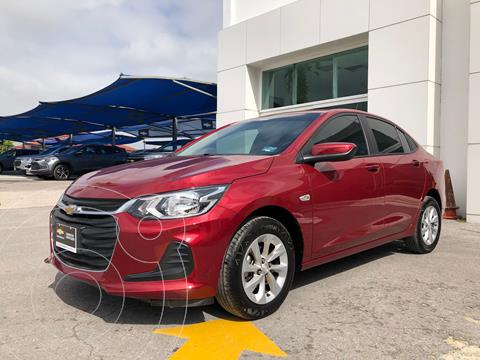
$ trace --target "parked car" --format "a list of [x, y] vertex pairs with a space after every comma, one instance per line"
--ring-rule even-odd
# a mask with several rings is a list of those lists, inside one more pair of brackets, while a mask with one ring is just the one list
[[413, 252], [423, 254], [433, 251], [440, 238], [442, 207], [444, 203], [444, 172], [442, 162], [424, 150], [403, 130], [392, 122], [371, 114], [352, 110], [331, 110], [323, 112], [313, 112], [279, 115], [244, 121], [224, 127], [188, 145], [173, 157], [124, 165], [112, 169], [96, 171], [81, 177], [69, 187], [53, 211], [51, 219], [51, 261], [58, 270], [89, 283], [99, 285], [109, 294], [145, 299], [175, 306], [191, 306], [212, 303], [214, 297], [230, 313], [245, 319], [257, 319], [273, 313], [284, 301], [291, 287], [295, 271], [306, 269], [399, 239]]
[[32, 161], [37, 161], [43, 158], [51, 155], [55, 155], [67, 151], [71, 146], [69, 145], [62, 146], [52, 147], [41, 152], [37, 154], [31, 155], [17, 156], [14, 162], [14, 171], [18, 171], [27, 174], [25, 175], [30, 175], [29, 171], [31, 166]]
[[137, 161], [148, 160], [164, 157], [169, 155], [179, 149], [183, 146], [192, 141], [191, 139], [185, 139], [183, 140], [178, 140], [175, 142], [170, 142], [159, 147], [153, 149], [149, 149], [134, 151], [129, 154], [129, 161], [133, 162]]
[[26, 149], [11, 149], [7, 151], [0, 154], [0, 173], [1, 173], [6, 170], [13, 170], [14, 168], [14, 162], [17, 157], [27, 155], [32, 155], [37, 154], [41, 151], [38, 150]]
[[42, 177], [52, 177], [57, 180], [68, 180], [72, 174], [80, 174], [103, 168], [126, 163], [128, 157], [125, 150], [116, 146], [94, 145], [82, 145], [80, 146], [74, 146], [64, 152], [58, 153], [44, 157], [38, 160], [32, 161], [29, 173], [35, 175]]

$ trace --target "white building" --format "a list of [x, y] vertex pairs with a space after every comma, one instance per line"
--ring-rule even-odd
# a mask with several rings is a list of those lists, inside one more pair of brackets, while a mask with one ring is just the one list
[[450, 169], [460, 213], [473, 222], [480, 222], [480, 0], [224, 0], [224, 28], [219, 35], [218, 84], [218, 126], [239, 120], [277, 112], [338, 106], [364, 109], [390, 119], [406, 129], [428, 150], [444, 160], [446, 168]]

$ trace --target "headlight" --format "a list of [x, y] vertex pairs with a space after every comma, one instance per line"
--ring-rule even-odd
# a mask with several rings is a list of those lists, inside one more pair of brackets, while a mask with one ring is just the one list
[[152, 217], [163, 219], [183, 218], [195, 216], [203, 214], [209, 211], [221, 198], [228, 186], [212, 186], [207, 187], [162, 194], [139, 198], [132, 204], [128, 210], [129, 214], [137, 218]]
[[53, 156], [49, 156], [51, 157], [47, 157], [42, 160], [47, 163], [54, 162], [58, 160], [58, 158]]

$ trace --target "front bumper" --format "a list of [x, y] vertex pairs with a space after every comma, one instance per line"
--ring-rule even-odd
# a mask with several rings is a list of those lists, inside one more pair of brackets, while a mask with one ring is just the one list
[[26, 170], [29, 175], [48, 175], [46, 176], [52, 175], [53, 171], [53, 165], [50, 164], [45, 162], [32, 162], [29, 168]]
[[30, 168], [31, 164], [31, 161], [17, 160], [14, 163], [14, 170], [17, 171], [26, 171]]
[[[101, 288], [108, 294], [154, 301], [159, 300], [172, 300], [189, 301], [210, 298], [215, 296], [218, 282], [218, 278], [225, 251], [236, 227], [234, 213], [217, 205], [208, 213], [197, 217], [173, 220], [157, 220], [141, 221], [126, 213], [121, 213], [113, 215], [117, 224], [117, 239], [107, 269], [99, 271], [77, 267], [65, 262], [55, 248], [51, 239], [51, 263], [61, 272], [88, 283]], [[193, 257], [193, 269], [187, 277], [170, 280], [148, 280], [129, 280], [139, 274], [152, 273], [157, 269], [168, 247], [173, 242], [185, 243], [190, 249]], [[54, 230], [52, 225], [51, 235]]]

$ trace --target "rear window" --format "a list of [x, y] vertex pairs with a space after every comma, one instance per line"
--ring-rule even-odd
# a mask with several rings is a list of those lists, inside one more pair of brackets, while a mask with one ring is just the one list
[[405, 136], [411, 152], [417, 151], [418, 147], [416, 143], [411, 136], [407, 133], [405, 133]]

